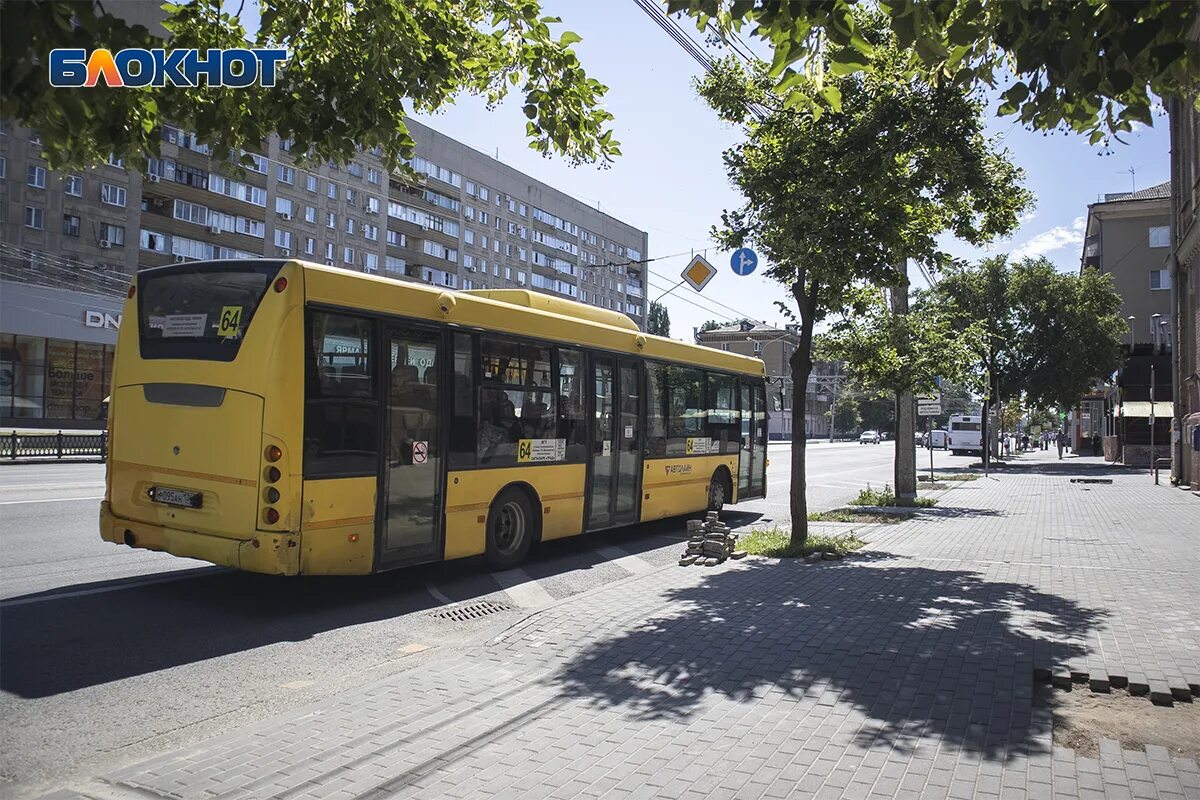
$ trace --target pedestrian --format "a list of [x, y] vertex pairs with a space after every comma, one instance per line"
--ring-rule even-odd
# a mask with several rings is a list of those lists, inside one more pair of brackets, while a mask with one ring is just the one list
[[1060, 430], [1057, 434], [1056, 439], [1058, 454], [1058, 459], [1061, 460], [1063, 456], [1063, 451], [1065, 443], [1065, 435]]

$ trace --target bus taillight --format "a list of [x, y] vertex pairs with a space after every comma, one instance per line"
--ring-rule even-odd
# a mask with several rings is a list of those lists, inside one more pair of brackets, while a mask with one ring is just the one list
[[265, 512], [264, 517], [267, 524], [275, 524], [279, 521], [280, 515], [276, 508], [268, 507]]
[[279, 277], [274, 283], [274, 291], [277, 293], [282, 293], [286, 289], [287, 285], [287, 279], [284, 277]]
[[268, 461], [273, 462], [279, 461], [282, 456], [282, 450], [276, 445], [272, 444], [266, 449], [265, 454]]

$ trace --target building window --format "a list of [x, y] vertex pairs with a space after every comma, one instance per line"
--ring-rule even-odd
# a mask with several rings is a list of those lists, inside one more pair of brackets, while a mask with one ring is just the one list
[[290, 185], [294, 185], [295, 179], [295, 172], [294, 168], [284, 165], [278, 165], [277, 175], [278, 181]]
[[125, 188], [109, 184], [102, 184], [101, 191], [101, 201], [106, 204], [121, 207], [125, 207], [127, 194]]
[[1148, 235], [1150, 248], [1167, 248], [1171, 246], [1170, 237], [1170, 226], [1150, 226]]
[[290, 250], [292, 246], [292, 232], [282, 229], [276, 228], [274, 234], [274, 241], [276, 246]]
[[276, 213], [284, 215], [289, 219], [292, 215], [294, 210], [293, 201], [290, 199], [281, 197], [277, 197], [275, 207]]
[[336, 229], [337, 225], [337, 217], [336, 213], [332, 212], [327, 212], [326, 227], [332, 229]]
[[310, 237], [305, 237], [305, 246], [304, 250], [305, 254], [309, 255], [313, 255], [315, 250], [315, 240]]
[[346, 221], [346, 234], [354, 234], [356, 229], [356, 221], [353, 217], [348, 217]]
[[381, 170], [374, 168], [368, 168], [367, 173], [367, 178], [369, 183], [377, 185], [381, 185]]
[[357, 205], [358, 201], [358, 193], [355, 189], [351, 188], [346, 188], [346, 200], [349, 204], [353, 205]]
[[1164, 269], [1150, 271], [1150, 289], [1155, 290], [1169, 290], [1171, 287], [1171, 280], [1169, 271]]
[[330, 181], [327, 188], [327, 197], [331, 199], [338, 199], [338, 189], [336, 184]]
[[0, 179], [7, 178], [7, 171], [6, 167], [7, 163], [6, 157], [0, 155]]
[[123, 247], [125, 243], [125, 227], [106, 223], [101, 223], [99, 230], [101, 241], [105, 241], [109, 242], [109, 246], [116, 247]]
[[377, 254], [371, 253], [364, 253], [364, 267], [365, 271], [374, 272], [378, 271], [378, 258]]
[[45, 188], [46, 176], [46, 171], [44, 167], [33, 165], [29, 165], [27, 172], [27, 185], [36, 188]]
[[363, 175], [363, 168], [360, 163], [351, 161], [345, 170], [352, 176], [361, 178]]
[[344, 247], [343, 257], [343, 261], [348, 264], [352, 264], [354, 260], [354, 252], [353, 248], [349, 247]]
[[325, 242], [325, 258], [331, 262], [334, 257], [335, 245], [331, 242]]
[[80, 217], [77, 215], [70, 215], [64, 214], [63, 221], [62, 233], [67, 236], [78, 237], [80, 232]]
[[305, 213], [305, 221], [309, 223], [315, 224], [316, 216], [316, 208], [312, 206], [306, 206]]
[[387, 244], [390, 245], [399, 247], [406, 246], [406, 236], [402, 233], [389, 229], [387, 231]]
[[378, 227], [370, 224], [364, 223], [362, 226], [362, 232], [365, 238], [371, 241], [378, 241]]
[[464, 231], [463, 235], [464, 239], [464, 243], [470, 245], [474, 245], [475, 241], [475, 235], [473, 230], [468, 229]]
[[82, 197], [83, 193], [83, 177], [79, 175], [67, 175], [64, 179], [64, 191], [66, 195], [77, 197]]
[[143, 229], [140, 232], [140, 249], [156, 252], [166, 252], [166, 238], [163, 234]]
[[250, 162], [246, 167], [248, 170], [262, 174], [267, 174], [267, 161], [265, 157], [257, 154], [247, 153], [242, 154], [247, 157]]
[[317, 193], [319, 180], [316, 175], [308, 174], [306, 177], [306, 190], [311, 193]]
[[174, 200], [173, 214], [173, 218], [201, 225], [206, 225], [208, 221], [208, 208], [204, 206], [179, 200]]
[[125, 168], [125, 163], [123, 158], [119, 158], [114, 154], [110, 154], [107, 160], [107, 164], [111, 166], [123, 169]]
[[24, 210], [24, 226], [36, 230], [43, 230], [43, 209], [39, 207], [31, 207], [27, 206]]

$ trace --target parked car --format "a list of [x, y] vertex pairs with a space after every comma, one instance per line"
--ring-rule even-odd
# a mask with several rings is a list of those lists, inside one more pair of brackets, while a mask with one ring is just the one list
[[881, 437], [879, 431], [868, 430], [861, 433], [859, 439], [859, 444], [867, 444], [865, 443], [878, 444], [881, 442]]
[[924, 447], [926, 444], [926, 440], [927, 432], [921, 431], [916, 431], [914, 437], [914, 441], [916, 446], [920, 447]]

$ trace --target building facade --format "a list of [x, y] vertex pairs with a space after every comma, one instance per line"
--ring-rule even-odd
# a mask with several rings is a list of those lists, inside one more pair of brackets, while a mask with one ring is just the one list
[[[800, 335], [791, 325], [781, 329], [766, 324], [743, 321], [706, 331], [696, 331], [693, 338], [699, 344], [760, 359], [764, 362], [768, 381], [768, 437], [773, 440], [788, 440], [792, 438], [793, 381], [791, 376], [790, 359], [799, 345]], [[829, 410], [844, 377], [841, 365], [833, 362], [814, 362], [806, 391], [805, 437], [827, 437], [830, 432]]]
[[[1076, 452], [1100, 455], [1132, 465], [1150, 464], [1152, 441], [1154, 457], [1164, 458], [1170, 455], [1169, 436], [1172, 394], [1169, 362], [1174, 337], [1173, 274], [1169, 264], [1172, 234], [1170, 184], [1165, 182], [1139, 191], [1106, 194], [1102, 201], [1089, 205], [1081, 271], [1092, 267], [1112, 277], [1115, 290], [1122, 299], [1121, 313], [1131, 327], [1115, 382], [1082, 402], [1073, 417], [1072, 436]], [[1154, 397], [1155, 431], [1150, 435], [1151, 393]]]
[[88, 170], [52, 173], [41, 156], [40, 141], [30, 131], [5, 124], [0, 130], [0, 420], [0, 425], [83, 427], [97, 425], [96, 409], [109, 390], [111, 354], [128, 277], [140, 268], [212, 258], [294, 257], [398, 280], [419, 281], [452, 289], [525, 288], [624, 313], [644, 328], [648, 234], [412, 120], [408, 123], [417, 147], [411, 164], [421, 181], [385, 169], [379, 152], [363, 152], [346, 165], [298, 165], [288, 142], [273, 135], [242, 173], [212, 161], [207, 146], [190, 131], [164, 125], [160, 158], [152, 159], [144, 176], [117, 160]]
[[[1200, 492], [1200, 116], [1195, 107], [1197, 96], [1173, 98], [1166, 103], [1170, 119], [1171, 160], [1171, 199], [1173, 230], [1171, 268], [1173, 276], [1177, 347], [1174, 352], [1175, 413], [1172, 432], [1173, 479], [1178, 483]], [[1200, 19], [1188, 33], [1192, 42], [1200, 42]]]

